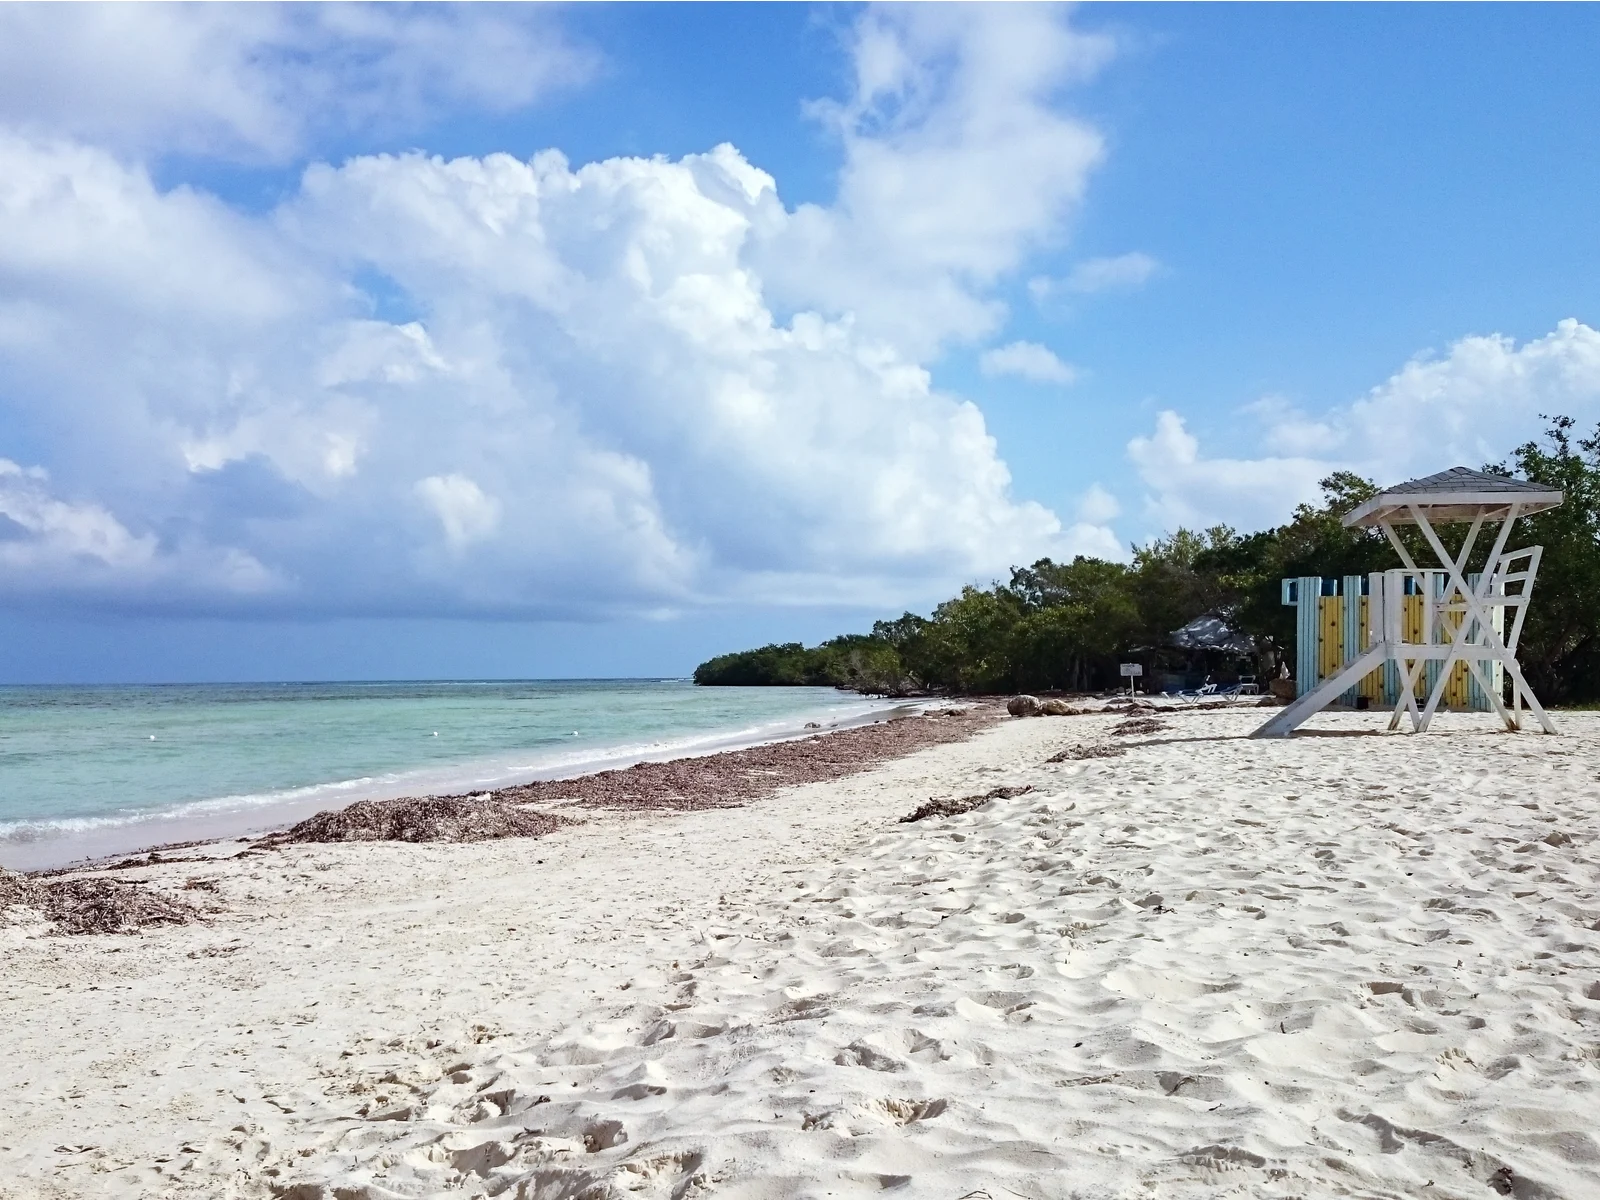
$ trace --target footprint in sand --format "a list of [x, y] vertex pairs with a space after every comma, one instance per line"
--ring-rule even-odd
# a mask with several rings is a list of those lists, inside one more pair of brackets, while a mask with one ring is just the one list
[[1193, 1149], [1181, 1157], [1181, 1161], [1212, 1170], [1227, 1170], [1247, 1167], [1260, 1168], [1265, 1166], [1266, 1158], [1240, 1148], [1220, 1145], [1210, 1145]]
[[937, 1117], [947, 1109], [947, 1103], [942, 1099], [918, 1100], [885, 1098], [875, 1102], [870, 1108], [897, 1125], [908, 1125], [912, 1123]]
[[843, 1066], [859, 1066], [879, 1072], [896, 1072], [903, 1069], [904, 1064], [891, 1056], [861, 1041], [856, 1041], [845, 1047], [834, 1058], [835, 1064]]

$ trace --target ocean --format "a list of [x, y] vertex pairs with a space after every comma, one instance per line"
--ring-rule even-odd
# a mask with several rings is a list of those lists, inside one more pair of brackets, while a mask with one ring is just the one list
[[465, 792], [798, 736], [812, 722], [824, 728], [867, 721], [895, 705], [823, 688], [698, 688], [686, 680], [565, 680], [101, 686], [0, 686], [0, 866], [32, 870], [166, 842], [250, 834], [360, 799]]

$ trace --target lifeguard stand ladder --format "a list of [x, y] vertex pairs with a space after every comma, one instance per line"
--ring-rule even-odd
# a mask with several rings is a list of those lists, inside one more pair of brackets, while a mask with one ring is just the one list
[[[1514, 656], [1543, 551], [1537, 546], [1508, 552], [1505, 545], [1516, 519], [1561, 505], [1563, 492], [1537, 484], [1458, 467], [1386, 489], [1343, 517], [1345, 527], [1381, 528], [1399, 555], [1404, 569], [1370, 573], [1367, 648], [1344, 668], [1281, 710], [1252, 734], [1255, 738], [1284, 737], [1387, 661], [1394, 661], [1402, 683], [1389, 727], [1393, 731], [1408, 711], [1414, 732], [1427, 731], [1455, 664], [1463, 661], [1509, 730], [1520, 730], [1524, 701], [1547, 735], [1557, 731], [1526, 682]], [[1395, 524], [1415, 523], [1439, 562], [1440, 568], [1419, 569], [1394, 531]], [[1486, 524], [1501, 526], [1476, 588], [1463, 575], [1477, 537]], [[1415, 579], [1424, 601], [1420, 641], [1404, 642], [1404, 605], [1408, 579]], [[1435, 533], [1433, 522], [1472, 524], [1459, 555], [1452, 558]], [[1420, 712], [1415, 693], [1418, 678], [1429, 661], [1442, 661], [1437, 680]], [[1484, 671], [1484, 664], [1500, 664], [1513, 683], [1510, 711]], [[1495, 609], [1503, 610], [1505, 616], [1497, 623]]]

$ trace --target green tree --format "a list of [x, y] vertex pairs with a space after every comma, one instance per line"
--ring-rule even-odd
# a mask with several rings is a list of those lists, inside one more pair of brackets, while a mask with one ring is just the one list
[[1115, 664], [1138, 627], [1139, 615], [1133, 592], [1134, 579], [1126, 566], [1080, 555], [1066, 565], [1043, 558], [1028, 568], [1015, 568], [1006, 589], [1015, 599], [1023, 614], [1012, 630], [1009, 656], [1014, 686], [1032, 689], [1087, 690], [1115, 679]]
[[1153, 649], [1165, 646], [1171, 633], [1206, 612], [1228, 607], [1233, 598], [1220, 588], [1214, 573], [1196, 569], [1207, 554], [1222, 552], [1238, 543], [1238, 534], [1228, 526], [1219, 525], [1202, 532], [1181, 528], [1142, 547], [1134, 546], [1131, 591], [1138, 613], [1137, 643], [1144, 648]]
[[[1549, 702], [1590, 701], [1600, 697], [1600, 552], [1600, 430], [1573, 443], [1574, 421], [1567, 416], [1545, 417], [1550, 424], [1542, 440], [1526, 442], [1512, 453], [1517, 472], [1525, 479], [1561, 489], [1566, 499], [1561, 506], [1526, 519], [1515, 543], [1543, 545], [1543, 558], [1518, 648], [1518, 658], [1535, 693]], [[1489, 469], [1507, 471], [1503, 463]]]

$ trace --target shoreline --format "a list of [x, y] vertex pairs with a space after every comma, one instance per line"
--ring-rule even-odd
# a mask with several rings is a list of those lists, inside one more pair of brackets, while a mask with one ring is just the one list
[[[560, 811], [569, 806], [627, 808], [664, 811], [733, 806], [756, 801], [784, 787], [839, 778], [928, 746], [968, 737], [1003, 712], [995, 703], [967, 701], [961, 705], [928, 706], [900, 704], [820, 727], [741, 745], [658, 758], [634, 753], [596, 761], [626, 763], [482, 790], [384, 798], [371, 802], [377, 805], [449, 799], [484, 800]], [[290, 823], [281, 819], [270, 826], [137, 846], [20, 871], [36, 878], [125, 869], [158, 861], [171, 862], [215, 858], [215, 854], [202, 853], [173, 857], [171, 852], [215, 850], [233, 842], [253, 846], [279, 840]], [[302, 820], [345, 810], [351, 806], [319, 807], [298, 814]]]
[[436, 776], [490, 776], [441, 792], [401, 782], [382, 785], [370, 780], [354, 780], [289, 789], [280, 798], [257, 802], [248, 797], [195, 801], [69, 834], [8, 840], [0, 844], [0, 869], [31, 873], [90, 869], [108, 862], [169, 847], [217, 843], [269, 834], [316, 814], [365, 800], [384, 801], [431, 795], [493, 795], [519, 787], [586, 777], [640, 764], [702, 758], [815, 737], [818, 731], [830, 733], [869, 726], [935, 707], [935, 702], [885, 701], [879, 706], [820, 724], [789, 719], [747, 729], [699, 734], [648, 745], [627, 743], [598, 747], [581, 758], [507, 771], [476, 760], [433, 771]]

